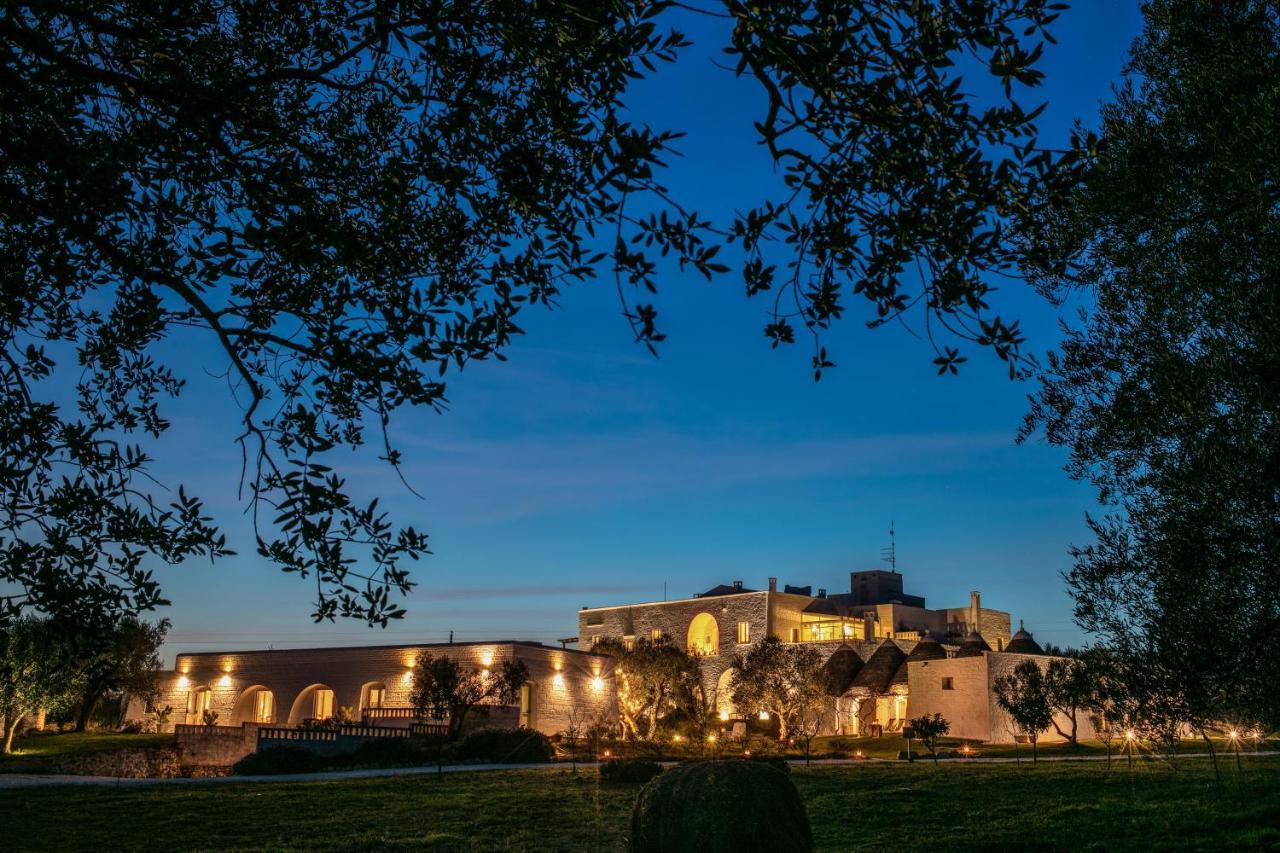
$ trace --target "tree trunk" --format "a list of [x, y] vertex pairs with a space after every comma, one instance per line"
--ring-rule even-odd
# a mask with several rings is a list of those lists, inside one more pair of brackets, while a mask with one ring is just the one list
[[1030, 738], [1033, 750], [1033, 764], [1037, 762], [1038, 758], [1037, 750], [1037, 746], [1038, 736], [1033, 736]]
[[785, 744], [788, 734], [788, 729], [786, 715], [781, 713], [774, 712], [778, 718], [779, 724], [779, 742]]
[[1215, 773], [1215, 780], [1220, 781], [1220, 772], [1215, 749], [1211, 739], [1204, 729], [1200, 729], [1200, 733], [1208, 748]]
[[17, 729], [23, 719], [23, 715], [14, 715], [12, 720], [6, 719], [5, 734], [3, 749], [3, 754], [11, 754], [13, 740]]

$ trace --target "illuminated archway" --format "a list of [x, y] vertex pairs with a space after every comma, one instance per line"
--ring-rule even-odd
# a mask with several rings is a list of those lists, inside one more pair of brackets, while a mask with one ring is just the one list
[[188, 692], [187, 724], [202, 724], [204, 712], [212, 710], [212, 690], [206, 686], [199, 686]]
[[231, 722], [234, 726], [245, 722], [268, 723], [276, 722], [276, 706], [274, 694], [271, 690], [262, 685], [254, 685], [243, 691], [237, 699], [234, 707]]
[[325, 684], [313, 684], [302, 691], [294, 701], [288, 719], [289, 725], [295, 726], [307, 719], [324, 719], [332, 716], [336, 710], [334, 691]]
[[379, 709], [387, 707], [387, 691], [385, 683], [380, 681], [366, 683], [361, 687], [359, 708], [362, 714], [372, 709]]
[[687, 638], [687, 646], [689, 653], [698, 656], [711, 656], [718, 655], [719, 635], [718, 623], [710, 613], [702, 612], [695, 616], [689, 626]]
[[734, 670], [730, 668], [724, 671], [718, 678], [715, 696], [715, 705], [718, 716], [722, 720], [727, 720], [733, 717], [736, 711], [732, 699], [732, 693]]

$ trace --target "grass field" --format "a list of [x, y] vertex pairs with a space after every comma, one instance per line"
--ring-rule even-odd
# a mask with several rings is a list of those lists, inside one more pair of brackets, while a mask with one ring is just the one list
[[[0, 850], [259, 849], [324, 850], [394, 849], [623, 851], [636, 787], [601, 785], [594, 770], [555, 770], [483, 772], [331, 782], [18, 789], [0, 792]], [[1145, 762], [1132, 772], [1098, 763], [1015, 765], [858, 764], [794, 769], [793, 776], [805, 800], [819, 850], [971, 850], [1280, 849], [1280, 759], [1247, 758], [1240, 773], [1224, 761], [1222, 781], [1216, 781], [1207, 761], [1183, 759], [1175, 767]]]
[[16, 770], [18, 766], [79, 753], [125, 748], [142, 748], [172, 744], [174, 739], [173, 734], [127, 734], [109, 731], [54, 734], [35, 734], [15, 740], [13, 755], [0, 755], [0, 772], [7, 769]]

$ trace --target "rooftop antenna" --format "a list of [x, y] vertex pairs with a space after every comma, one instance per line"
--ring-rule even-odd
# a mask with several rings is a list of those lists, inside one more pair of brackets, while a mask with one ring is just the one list
[[882, 560], [888, 564], [892, 572], [896, 573], [896, 543], [894, 522], [891, 520], [889, 532], [890, 543], [888, 547], [881, 550]]

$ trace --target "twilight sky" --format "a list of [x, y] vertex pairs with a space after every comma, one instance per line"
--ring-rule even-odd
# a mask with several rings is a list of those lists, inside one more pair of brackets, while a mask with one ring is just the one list
[[[384, 631], [349, 622], [316, 626], [308, 618], [314, 586], [261, 563], [236, 493], [240, 461], [236, 426], [216, 350], [208, 340], [173, 341], [191, 384], [173, 413], [174, 428], [157, 450], [160, 480], [204, 496], [240, 556], [159, 571], [174, 625], [164, 656], [180, 651], [424, 641], [513, 638], [547, 641], [576, 634], [577, 608], [659, 599], [685, 596], [734, 578], [760, 589], [770, 574], [784, 582], [846, 591], [849, 570], [878, 567], [891, 519], [898, 530], [898, 564], [909, 592], [925, 596], [930, 606], [964, 606], [970, 589], [982, 590], [984, 605], [1009, 610], [1044, 642], [1080, 643], [1061, 578], [1070, 544], [1086, 541], [1084, 513], [1094, 507], [1092, 490], [1062, 474], [1063, 454], [1040, 443], [1013, 444], [1030, 387], [1009, 381], [1001, 363], [974, 348], [959, 377], [937, 377], [926, 345], [899, 327], [866, 330], [864, 307], [849, 297], [850, 312], [827, 340], [838, 367], [813, 384], [804, 347], [771, 352], [762, 333], [766, 303], [748, 300], [731, 274], [709, 283], [693, 274], [667, 276], [656, 302], [667, 339], [657, 360], [633, 344], [609, 281], [566, 292], [557, 311], [528, 313], [508, 363], [475, 364], [451, 379], [449, 412], [400, 411], [392, 432], [407, 457], [407, 478], [426, 499], [414, 497], [384, 465], [359, 463], [346, 470], [366, 495], [377, 495], [396, 521], [410, 521], [431, 535], [433, 555], [416, 565], [408, 618]], [[678, 63], [638, 85], [628, 101], [638, 120], [689, 132], [664, 182], [687, 204], [718, 219], [761, 199], [770, 172], [750, 128], [761, 112], [755, 87], [712, 65], [723, 41], [715, 21], [686, 15], [678, 24], [695, 42]], [[1141, 24], [1136, 1], [1080, 0], [1061, 19], [1044, 65], [1046, 85], [1023, 104], [1048, 100], [1041, 142], [1060, 145], [1076, 117], [1092, 126]], [[1021, 319], [1035, 352], [1053, 347], [1059, 314], [1022, 286], [1010, 282], [998, 297], [1000, 311]]]

